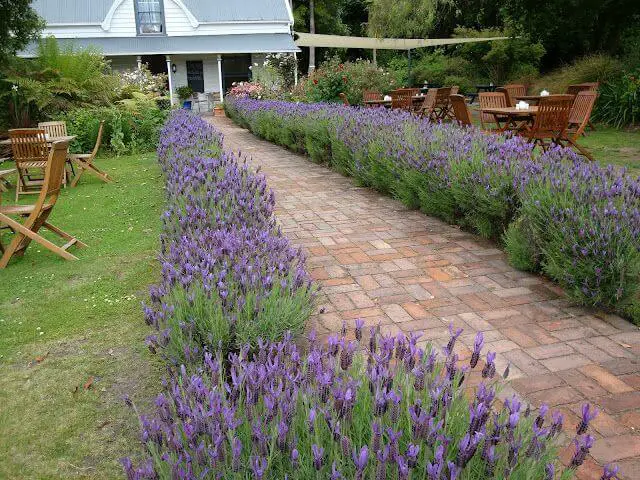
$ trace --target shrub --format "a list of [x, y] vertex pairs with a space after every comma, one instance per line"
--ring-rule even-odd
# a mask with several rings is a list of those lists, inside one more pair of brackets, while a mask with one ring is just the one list
[[357, 104], [362, 103], [362, 91], [367, 90], [386, 92], [393, 88], [395, 80], [388, 74], [368, 61], [345, 62], [341, 63], [340, 58], [334, 57], [325, 63], [311, 74], [304, 82], [304, 89], [307, 100], [311, 102], [340, 102], [339, 94], [344, 92], [351, 104]]
[[[321, 159], [338, 171], [354, 177], [359, 183], [396, 196], [408, 206], [467, 228], [489, 238], [506, 241], [509, 256], [517, 267], [528, 269], [540, 268], [565, 288], [568, 295], [581, 303], [615, 310], [623, 314], [637, 311], [626, 306], [639, 292], [640, 236], [640, 179], [633, 179], [624, 172], [580, 161], [570, 150], [556, 149], [534, 156], [531, 146], [518, 137], [488, 136], [473, 128], [461, 128], [452, 124], [434, 124], [404, 112], [354, 108], [322, 104], [312, 105], [232, 99], [226, 106], [229, 116], [247, 126], [256, 134], [290, 148], [291, 138], [313, 150], [316, 160]], [[527, 228], [513, 230], [510, 226], [515, 221], [522, 222]]]
[[93, 148], [97, 137], [100, 120], [105, 121], [102, 143], [103, 148], [110, 151], [116, 155], [121, 155], [154, 150], [158, 143], [160, 129], [167, 116], [167, 110], [160, 109], [155, 101], [141, 94], [136, 94], [133, 99], [108, 107], [78, 108], [66, 112], [61, 119], [66, 121], [69, 134], [78, 136], [71, 145], [71, 152], [90, 152]]
[[163, 349], [166, 357], [173, 362], [190, 362], [200, 357], [202, 350], [213, 351], [219, 344], [224, 351], [235, 350], [246, 344], [256, 345], [257, 338], [277, 340], [287, 331], [300, 331], [312, 310], [314, 290], [304, 267], [304, 257], [300, 250], [291, 246], [276, 224], [273, 213], [274, 193], [267, 188], [264, 176], [253, 173], [246, 163], [241, 163], [231, 154], [221, 153], [221, 136], [203, 120], [182, 110], [173, 113], [162, 132], [158, 153], [166, 178], [167, 204], [162, 235], [162, 280], [151, 292], [152, 304], [145, 308], [147, 322], [157, 328], [160, 334], [149, 336], [148, 343], [153, 351]]
[[265, 94], [265, 89], [261, 83], [253, 82], [241, 82], [237, 83], [234, 83], [231, 89], [229, 90], [228, 95], [239, 97], [247, 97], [259, 99]]
[[167, 74], [159, 74], [155, 75], [150, 72], [147, 65], [143, 64], [138, 68], [130, 70], [126, 70], [118, 73], [119, 84], [118, 97], [122, 99], [132, 98], [134, 93], [139, 93], [148, 94], [152, 96], [161, 96], [166, 93], [167, 79]]
[[598, 120], [613, 126], [619, 128], [640, 123], [640, 68], [634, 73], [628, 73], [621, 77], [608, 82], [601, 86], [600, 90], [600, 94], [595, 112], [595, 118]]
[[[557, 438], [563, 427], [563, 416], [558, 412], [549, 415], [546, 404], [533, 412], [514, 396], [498, 404], [494, 353], [488, 353], [484, 363], [480, 359], [484, 336], [478, 332], [469, 367], [460, 365], [454, 347], [461, 330], [454, 332], [441, 358], [433, 347], [420, 348], [417, 343], [420, 335], [380, 336], [372, 326], [366, 353], [360, 353], [358, 340], [363, 339], [362, 322], [356, 322], [355, 342], [333, 334], [325, 347], [312, 335], [309, 354], [302, 353], [289, 337], [278, 343], [262, 342], [254, 355], [246, 348], [230, 357], [228, 367], [222, 354], [205, 354], [202, 368], [190, 377], [187, 370], [173, 371], [166, 392], [157, 397], [155, 417], [141, 417], [142, 437], [150, 458], [138, 468], [127, 458], [123, 462], [128, 479], [160, 478], [282, 478], [303, 479], [316, 478], [469, 479], [516, 478], [553, 479], [560, 468]], [[597, 411], [585, 403], [581, 421], [576, 430], [576, 450], [569, 467], [557, 477], [567, 480], [584, 460], [595, 438], [586, 432]], [[482, 371], [483, 382], [467, 397], [465, 393], [467, 372], [475, 367]]]

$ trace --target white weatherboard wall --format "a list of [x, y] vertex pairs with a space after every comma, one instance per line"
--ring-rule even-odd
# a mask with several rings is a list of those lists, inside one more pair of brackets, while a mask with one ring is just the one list
[[187, 84], [187, 79], [186, 60], [201, 60], [203, 64], [204, 87], [205, 93], [215, 92], [219, 92], [219, 81], [218, 74], [217, 55], [213, 54], [209, 55], [171, 55], [171, 62], [176, 65], [176, 73], [172, 74], [174, 89]]

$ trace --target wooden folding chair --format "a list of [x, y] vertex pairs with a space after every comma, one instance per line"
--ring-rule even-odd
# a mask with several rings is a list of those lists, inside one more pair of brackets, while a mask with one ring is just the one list
[[113, 180], [107, 173], [102, 171], [93, 163], [100, 147], [103, 133], [104, 121], [101, 121], [99, 127], [97, 139], [92, 152], [88, 154], [71, 154], [67, 156], [78, 168], [78, 172], [72, 180], [71, 187], [75, 187], [78, 183], [82, 175], [85, 171], [99, 178], [106, 183], [113, 181]]
[[591, 114], [598, 96], [598, 92], [591, 90], [584, 90], [577, 93], [574, 100], [569, 117], [569, 129], [575, 139], [584, 134], [584, 132], [589, 122]]
[[10, 167], [8, 166], [11, 161], [10, 154], [11, 149], [10, 145], [0, 145], [0, 193], [7, 192], [11, 185], [11, 184], [7, 177], [16, 172], [15, 167]]
[[347, 97], [344, 93], [339, 93], [339, 96], [344, 106], [350, 106], [350, 103]]
[[501, 87], [497, 87], [496, 91], [504, 94], [506, 98], [507, 102], [507, 107], [514, 107], [516, 103], [516, 97], [526, 95], [526, 86], [519, 84], [508, 84]]
[[404, 89], [398, 89], [389, 93], [392, 99], [392, 109], [403, 109], [408, 111], [412, 110], [413, 101], [413, 97], [419, 93], [420, 89], [408, 88]]
[[9, 130], [13, 156], [18, 176], [15, 199], [17, 203], [21, 195], [39, 193], [44, 179], [44, 169], [46, 168], [49, 151], [45, 136], [44, 129], [17, 129]]
[[429, 118], [431, 120], [435, 120], [434, 110], [436, 102], [437, 92], [437, 88], [429, 88], [425, 96], [423, 101], [416, 108], [415, 113], [420, 116]]
[[462, 126], [472, 126], [471, 114], [468, 107], [464, 96], [459, 94], [450, 95], [450, 102], [455, 116], [455, 120]]
[[437, 89], [433, 115], [436, 120], [444, 120], [450, 117], [450, 107], [451, 109], [450, 101], [451, 87], [443, 87]]
[[[64, 172], [68, 146], [68, 142], [54, 142], [50, 151], [46, 165], [44, 181], [36, 205], [26, 205], [0, 206], [0, 225], [4, 224], [14, 231], [14, 237], [5, 249], [0, 261], [0, 269], [5, 268], [12, 256], [22, 256], [31, 241], [35, 241], [44, 247], [68, 260], [76, 260], [78, 259], [67, 251], [71, 246], [86, 247], [86, 245], [47, 221], [57, 201], [61, 188]], [[63, 246], [59, 246], [41, 236], [38, 232], [41, 228], [45, 228], [67, 241]], [[25, 218], [23, 224], [11, 217]]]
[[46, 136], [55, 138], [67, 136], [67, 129], [66, 122], [62, 121], [51, 121], [47, 122], [39, 122], [37, 127], [44, 130]]
[[569, 85], [567, 88], [566, 94], [575, 95], [582, 91], [589, 91], [590, 89], [591, 88], [587, 85], [581, 84], [572, 84], [574, 85]]
[[540, 99], [536, 116], [532, 127], [525, 126], [519, 133], [527, 138], [535, 144], [541, 146], [543, 150], [547, 150], [551, 143], [562, 144], [563, 139], [567, 141], [566, 131], [568, 127], [569, 114], [573, 103], [573, 96], [564, 94], [562, 95], [551, 95]]
[[[482, 110], [492, 108], [507, 108], [507, 99], [505, 94], [501, 92], [480, 92], [478, 95], [480, 110], [481, 110], [480, 115], [481, 126], [484, 131], [502, 132], [506, 129], [508, 125], [501, 125], [499, 121], [503, 121], [507, 122], [507, 117], [500, 117], [496, 118], [496, 116], [492, 114], [483, 112]], [[492, 123], [495, 124], [495, 128], [492, 128], [487, 125]]]
[[368, 90], [364, 90], [363, 93], [363, 101], [383, 100], [383, 94], [377, 91]]

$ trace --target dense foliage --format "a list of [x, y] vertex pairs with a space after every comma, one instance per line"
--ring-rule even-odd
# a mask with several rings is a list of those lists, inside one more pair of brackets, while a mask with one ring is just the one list
[[[570, 150], [554, 149], [540, 155], [534, 155], [532, 147], [519, 137], [511, 138], [484, 134], [475, 129], [462, 129], [451, 124], [434, 124], [403, 112], [321, 105], [294, 104], [230, 98], [226, 105], [229, 116], [258, 135], [297, 151], [306, 152], [316, 161], [327, 163], [340, 172], [354, 176], [360, 183], [394, 195], [409, 206], [473, 230], [486, 237], [501, 240], [505, 231], [509, 231], [507, 245], [509, 255], [519, 254], [515, 265], [543, 271], [562, 285], [570, 296], [581, 303], [624, 312], [637, 297], [640, 285], [640, 179], [627, 176], [625, 172], [582, 162]], [[522, 262], [522, 255], [528, 252], [528, 262]]]
[[595, 114], [596, 119], [603, 122], [618, 128], [630, 125], [636, 125], [640, 124], [640, 67], [634, 72], [630, 72], [604, 84], [600, 90], [600, 95]]
[[118, 84], [117, 76], [112, 75], [108, 63], [100, 53], [91, 49], [77, 50], [72, 47], [60, 48], [56, 40], [51, 37], [39, 42], [37, 59], [14, 59], [2, 68], [5, 78], [0, 81], [0, 101], [9, 116], [2, 119], [11, 127], [20, 127], [31, 126], [37, 122], [51, 119], [73, 108], [93, 106], [107, 106], [114, 100]]
[[41, 30], [44, 26], [44, 22], [30, 6], [32, 0], [0, 0], [0, 62], [4, 63], [8, 58], [27, 46], [29, 42], [36, 40]]
[[205, 121], [181, 109], [173, 113], [161, 133], [158, 154], [166, 179], [167, 207], [161, 239], [162, 278], [160, 283], [151, 289], [152, 304], [145, 308], [146, 320], [159, 331], [147, 340], [152, 350], [163, 350], [168, 360], [179, 363], [201, 358], [203, 350], [211, 351], [220, 346], [224, 351], [235, 350], [246, 344], [256, 345], [258, 338], [278, 340], [288, 331], [299, 332], [312, 311], [314, 292], [304, 266], [304, 257], [300, 250], [291, 246], [281, 232], [274, 219], [274, 194], [267, 188], [264, 176], [255, 173], [231, 154], [221, 152], [221, 136]]
[[[557, 458], [557, 438], [563, 427], [563, 417], [558, 411], [550, 414], [547, 404], [533, 411], [514, 396], [505, 399], [503, 404], [497, 400], [495, 353], [489, 352], [484, 363], [480, 358], [484, 340], [478, 332], [468, 366], [461, 363], [454, 347], [462, 330], [451, 331], [451, 338], [441, 354], [428, 345], [425, 350], [418, 345], [420, 334], [381, 335], [371, 326], [367, 349], [363, 340], [363, 321], [356, 321], [355, 340], [350, 341], [344, 326], [341, 335], [332, 335], [325, 346], [311, 335], [309, 353], [302, 352], [289, 337], [278, 343], [263, 342], [253, 355], [247, 348], [229, 357], [227, 365], [221, 352], [216, 356], [206, 353], [201, 368], [194, 374], [172, 369], [166, 392], [157, 396], [155, 416], [141, 418], [142, 438], [151, 458], [136, 468], [128, 458], [123, 461], [128, 479], [194, 479], [199, 478], [252, 479], [410, 479], [447, 480], [508, 478], [513, 479], [568, 479], [584, 460], [595, 438], [586, 432], [598, 412], [586, 403], [575, 436], [576, 452], [564, 472]], [[465, 395], [466, 382], [475, 368], [482, 382], [469, 397]], [[607, 467], [607, 471], [617, 471], [617, 467]]]

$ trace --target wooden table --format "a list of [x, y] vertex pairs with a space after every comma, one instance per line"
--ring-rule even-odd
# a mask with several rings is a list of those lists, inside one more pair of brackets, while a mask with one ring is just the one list
[[488, 113], [493, 115], [497, 125], [500, 125], [501, 120], [505, 122], [504, 127], [500, 130], [505, 131], [511, 126], [518, 128], [518, 122], [528, 121], [536, 115], [538, 110], [538, 106], [531, 106], [527, 109], [517, 109], [514, 107], [490, 108], [481, 109], [481, 112]]
[[[66, 135], [68, 136], [54, 137], [46, 137], [45, 139], [47, 143], [49, 146], [55, 142], [60, 141], [66, 141], [70, 142], [77, 138], [77, 136], [75, 135]], [[0, 140], [0, 145], [11, 145], [11, 140], [9, 139], [3, 139], [5, 140]]]
[[[378, 100], [368, 100], [363, 102], [364, 105], [373, 106], [382, 106], [386, 108], [391, 108], [392, 104], [392, 100], [376, 99]], [[422, 102], [426, 97], [426, 95], [416, 95], [412, 97], [412, 103], [415, 104]]]
[[531, 103], [538, 104], [541, 98], [545, 98], [545, 96], [537, 95], [525, 95], [523, 96], [516, 96], [515, 99], [524, 101], [528, 103]]

